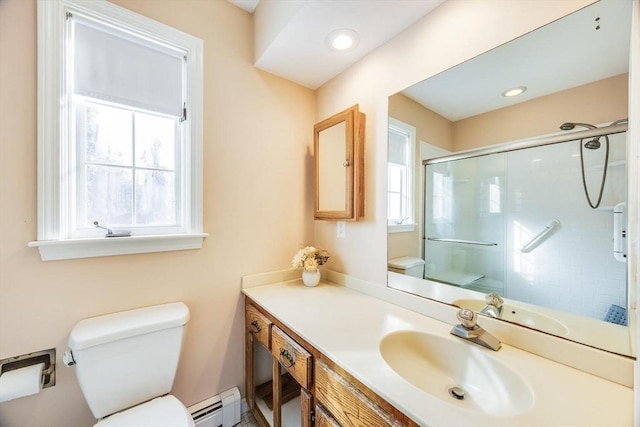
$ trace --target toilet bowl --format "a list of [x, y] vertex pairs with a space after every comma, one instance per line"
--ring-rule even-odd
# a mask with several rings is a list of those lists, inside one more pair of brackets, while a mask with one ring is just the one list
[[189, 310], [185, 304], [177, 302], [126, 311], [85, 319], [76, 324], [70, 334], [68, 343], [70, 350], [65, 353], [65, 364], [74, 367], [82, 393], [94, 417], [100, 421], [93, 427], [138, 427], [149, 426], [194, 427], [194, 421], [185, 406], [176, 398], [170, 394], [179, 360], [186, 326], [189, 319]]
[[404, 256], [404, 257], [395, 258], [388, 261], [388, 270], [391, 271], [402, 274], [420, 278], [422, 279], [424, 276], [424, 267], [425, 263], [424, 260], [417, 258]]

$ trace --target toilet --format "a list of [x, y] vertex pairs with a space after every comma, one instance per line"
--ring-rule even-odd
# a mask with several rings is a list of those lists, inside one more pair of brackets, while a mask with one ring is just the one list
[[420, 278], [421, 280], [424, 276], [424, 267], [425, 263], [424, 260], [417, 258], [404, 256], [404, 257], [395, 258], [388, 261], [388, 270], [391, 271], [402, 274]]
[[149, 426], [194, 427], [194, 422], [186, 407], [176, 398], [170, 394], [179, 360], [186, 326], [189, 319], [189, 311], [185, 303], [177, 302], [126, 311], [85, 319], [76, 324], [70, 334], [68, 343], [70, 350], [65, 353], [64, 360], [68, 366], [73, 366], [83, 395], [94, 417], [99, 420], [94, 427], [138, 427]]

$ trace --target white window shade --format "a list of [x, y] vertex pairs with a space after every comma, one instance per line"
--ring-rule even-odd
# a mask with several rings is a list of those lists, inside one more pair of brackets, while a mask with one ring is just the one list
[[407, 136], [390, 130], [388, 138], [389, 138], [388, 151], [388, 161], [391, 163], [401, 165], [407, 165], [407, 148], [408, 150]]
[[179, 117], [182, 116], [183, 100], [183, 60], [184, 54], [176, 50], [151, 42], [147, 45], [134, 42], [118, 36], [117, 30], [74, 16], [74, 90], [76, 94], [87, 96]]

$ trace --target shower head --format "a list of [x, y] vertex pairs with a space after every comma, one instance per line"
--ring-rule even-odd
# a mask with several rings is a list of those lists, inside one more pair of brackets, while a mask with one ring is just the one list
[[560, 127], [561, 130], [571, 130], [578, 126], [586, 127], [590, 129], [596, 129], [596, 126], [584, 123], [577, 123], [565, 122], [567, 123], [563, 123]]
[[[585, 127], [589, 129], [597, 129], [597, 127], [593, 125], [584, 123], [577, 123], [565, 122], [560, 127], [561, 130], [573, 130], [576, 126], [580, 126]], [[584, 145], [585, 148], [594, 150], [595, 149], [599, 149], [601, 145], [598, 137], [586, 142]]]

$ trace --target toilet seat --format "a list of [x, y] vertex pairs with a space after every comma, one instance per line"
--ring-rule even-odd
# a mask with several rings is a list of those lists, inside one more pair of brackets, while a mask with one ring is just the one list
[[129, 427], [133, 426], [140, 427], [194, 427], [194, 422], [191, 415], [183, 404], [178, 399], [171, 395], [157, 398], [142, 404], [112, 415], [98, 422], [94, 427]]

